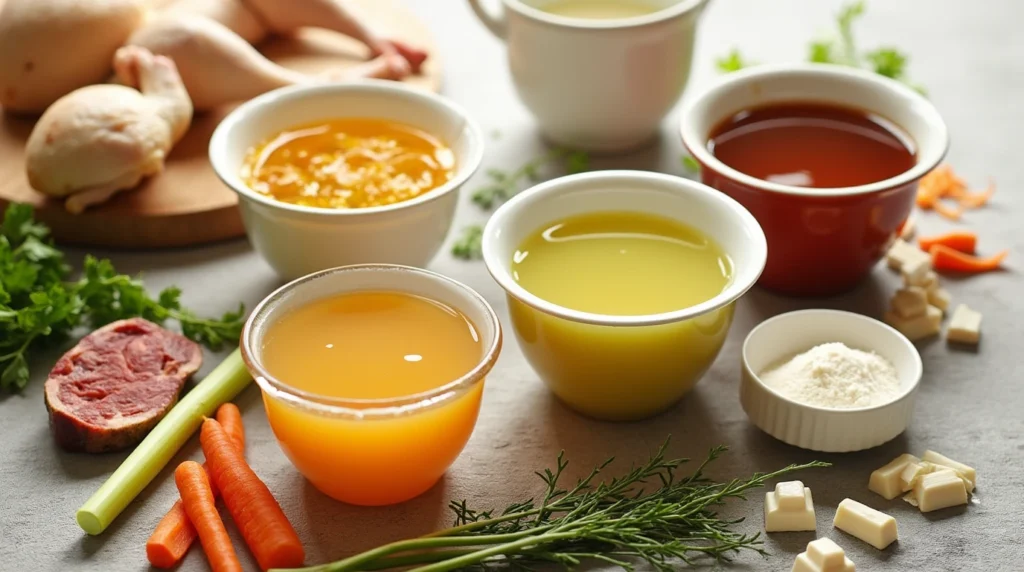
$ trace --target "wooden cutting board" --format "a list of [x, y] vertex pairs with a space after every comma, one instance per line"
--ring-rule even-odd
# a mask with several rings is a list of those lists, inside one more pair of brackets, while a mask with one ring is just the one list
[[[146, 181], [137, 189], [120, 193], [109, 202], [90, 209], [80, 215], [67, 214], [60, 201], [51, 200], [29, 188], [24, 169], [24, 146], [35, 120], [0, 113], [0, 208], [11, 202], [25, 202], [36, 207], [38, 218], [50, 226], [56, 239], [62, 243], [116, 248], [139, 249], [194, 245], [243, 236], [244, 230], [238, 210], [236, 195], [218, 180], [208, 162], [207, 147], [212, 131], [231, 108], [226, 108], [197, 115], [189, 131], [169, 156], [164, 172]], [[271, 59], [288, 67], [308, 73], [355, 64], [364, 60], [365, 49], [362, 45], [342, 35], [322, 30], [310, 29], [293, 38], [275, 38], [259, 48]], [[408, 79], [409, 83], [433, 91], [439, 91], [441, 72], [436, 47], [425, 25], [395, 0], [346, 0], [353, 4], [353, 9], [384, 37], [394, 37], [425, 49], [430, 53], [421, 75]]]

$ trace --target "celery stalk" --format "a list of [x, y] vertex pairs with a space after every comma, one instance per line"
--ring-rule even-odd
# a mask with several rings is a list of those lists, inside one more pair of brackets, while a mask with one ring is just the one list
[[212, 416], [219, 405], [231, 400], [247, 386], [251, 378], [241, 358], [240, 351], [236, 349], [201, 382], [184, 396], [167, 414], [97, 491], [77, 511], [76, 520], [84, 531], [92, 535], [100, 534], [159, 473], [198, 428], [204, 416]]

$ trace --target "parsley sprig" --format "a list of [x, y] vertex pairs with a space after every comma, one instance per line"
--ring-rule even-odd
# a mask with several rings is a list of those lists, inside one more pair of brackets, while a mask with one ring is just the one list
[[[473, 202], [484, 210], [489, 210], [506, 201], [518, 193], [528, 184], [540, 181], [546, 168], [560, 163], [564, 171], [569, 174], [584, 172], [589, 169], [589, 155], [585, 152], [559, 148], [531, 160], [510, 171], [494, 168], [487, 170], [488, 183], [474, 191], [471, 197]], [[465, 260], [479, 259], [482, 255], [481, 246], [483, 229], [482, 225], [470, 225], [463, 228], [460, 236], [452, 246], [452, 256]]]
[[243, 324], [244, 306], [226, 313], [219, 319], [202, 319], [180, 306], [181, 290], [173, 286], [162, 290], [154, 300], [139, 279], [117, 273], [109, 260], [86, 256], [81, 277], [77, 280], [69, 280], [72, 271], [63, 253], [53, 245], [46, 226], [34, 220], [32, 208], [22, 204], [12, 204], [5, 210], [0, 231], [0, 391], [13, 392], [22, 390], [29, 382], [28, 356], [30, 351], [64, 341], [80, 326], [98, 327], [123, 318], [141, 317], [161, 325], [169, 319], [178, 320], [185, 336], [215, 350], [238, 340]]
[[[862, 52], [858, 50], [853, 30], [854, 23], [863, 16], [866, 10], [866, 5], [862, 0], [858, 0], [844, 6], [836, 16], [836, 34], [834, 38], [817, 40], [810, 43], [808, 50], [808, 61], [820, 63], [828, 63], [869, 69], [881, 75], [906, 83], [920, 92], [924, 93], [923, 87], [909, 81], [907, 77], [908, 56], [893, 47], [882, 47]], [[715, 61], [718, 69], [723, 72], [730, 72], [754, 65], [743, 57], [739, 50], [734, 48], [728, 55]]]

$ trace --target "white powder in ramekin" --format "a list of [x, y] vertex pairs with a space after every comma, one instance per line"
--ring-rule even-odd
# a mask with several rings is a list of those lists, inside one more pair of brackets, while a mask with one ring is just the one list
[[877, 354], [850, 348], [842, 343], [826, 343], [817, 346], [761, 373], [760, 378], [765, 385], [793, 400], [810, 405], [833, 408], [856, 408], [873, 406], [892, 401], [900, 392], [900, 384], [897, 371], [891, 363]]

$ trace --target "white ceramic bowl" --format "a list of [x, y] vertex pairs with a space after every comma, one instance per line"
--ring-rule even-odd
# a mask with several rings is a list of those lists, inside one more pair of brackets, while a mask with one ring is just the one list
[[506, 41], [509, 67], [514, 87], [523, 102], [536, 118], [547, 138], [562, 146], [595, 152], [620, 152], [647, 142], [656, 136], [662, 120], [679, 100], [689, 79], [699, 19], [707, 0], [645, 0], [645, 4], [661, 9], [653, 13], [626, 19], [586, 19], [558, 16], [542, 10], [551, 0], [469, 0], [478, 18], [498, 37]]
[[[240, 105], [221, 122], [210, 139], [209, 158], [218, 177], [237, 194], [247, 235], [257, 251], [284, 279], [292, 279], [324, 269], [353, 264], [374, 263], [425, 266], [441, 247], [453, 220], [460, 186], [477, 170], [483, 154], [483, 138], [479, 127], [461, 108], [432, 93], [381, 80], [363, 80], [355, 83], [296, 86], [274, 90]], [[301, 206], [277, 201], [247, 188], [239, 175], [248, 148], [283, 130], [306, 123], [347, 117], [378, 118], [409, 124], [434, 135], [451, 148], [456, 156], [456, 174], [448, 183], [411, 200], [385, 206], [354, 209], [330, 209]]]
[[[902, 334], [880, 321], [858, 314], [835, 310], [813, 309], [787, 313], [768, 319], [753, 329], [747, 337], [742, 350], [742, 379], [740, 389], [740, 401], [750, 420], [758, 427], [779, 440], [804, 449], [826, 452], [849, 452], [871, 448], [889, 441], [903, 432], [911, 420], [918, 387], [923, 369], [921, 358], [915, 346]], [[796, 402], [767, 387], [759, 377], [759, 373], [814, 346], [829, 342], [841, 342], [852, 348], [876, 353], [893, 364], [899, 376], [901, 392], [894, 400], [877, 406], [849, 409], [826, 408]]]
[[[483, 258], [490, 274], [507, 293], [512, 325], [524, 355], [550, 389], [567, 405], [591, 417], [610, 420], [638, 420], [665, 410], [688, 392], [712, 364], [725, 340], [732, 319], [734, 303], [755, 283], [766, 261], [766, 239], [754, 218], [734, 200], [697, 182], [669, 175], [637, 171], [602, 171], [562, 177], [524, 191], [498, 209], [486, 225], [483, 236]], [[521, 287], [510, 272], [513, 255], [524, 240], [543, 226], [570, 216], [599, 211], [630, 211], [659, 215], [687, 224], [713, 239], [733, 261], [734, 271], [731, 281], [720, 294], [695, 306], [658, 314], [630, 316], [596, 314], [569, 309], [540, 298]]]

